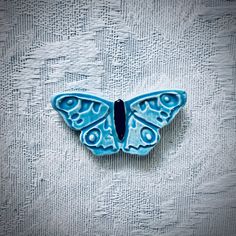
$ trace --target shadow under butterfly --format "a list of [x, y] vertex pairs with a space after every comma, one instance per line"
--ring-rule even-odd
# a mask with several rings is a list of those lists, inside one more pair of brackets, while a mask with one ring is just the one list
[[154, 146], [159, 142], [160, 138], [159, 130], [166, 125], [170, 123], [179, 111], [185, 105], [187, 98], [186, 92], [179, 90], [167, 90], [165, 91], [159, 91], [139, 96], [127, 101], [118, 100], [114, 102], [109, 101], [90, 94], [77, 92], [61, 93], [54, 96], [51, 101], [53, 108], [58, 111], [68, 126], [72, 129], [77, 131], [81, 131], [80, 136], [80, 140], [95, 156], [108, 155], [122, 151], [127, 153], [139, 155], [147, 155]]

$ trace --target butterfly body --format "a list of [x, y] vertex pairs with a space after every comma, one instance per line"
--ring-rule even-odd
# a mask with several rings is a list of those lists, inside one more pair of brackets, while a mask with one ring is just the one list
[[114, 102], [114, 120], [115, 124], [116, 132], [120, 141], [121, 140], [124, 138], [126, 125], [126, 115], [125, 106], [124, 102], [120, 99]]
[[88, 94], [75, 92], [73, 93], [60, 93], [53, 97], [51, 102], [53, 107], [64, 119], [67, 125], [74, 130], [81, 131], [80, 136], [80, 141], [84, 144], [96, 155], [107, 155], [115, 153], [121, 150], [127, 153], [141, 155], [147, 155], [150, 151], [160, 139], [159, 130], [164, 126], [170, 123], [179, 110], [186, 102], [186, 92], [178, 90], [169, 90], [165, 91], [160, 91], [142, 95], [127, 101], [118, 100], [113, 102]]

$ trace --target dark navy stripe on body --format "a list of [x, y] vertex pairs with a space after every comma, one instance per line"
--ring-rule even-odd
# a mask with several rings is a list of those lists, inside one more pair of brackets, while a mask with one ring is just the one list
[[114, 102], [114, 117], [116, 132], [117, 134], [119, 139], [122, 140], [125, 134], [126, 122], [125, 113], [125, 109], [124, 102], [120, 99]]

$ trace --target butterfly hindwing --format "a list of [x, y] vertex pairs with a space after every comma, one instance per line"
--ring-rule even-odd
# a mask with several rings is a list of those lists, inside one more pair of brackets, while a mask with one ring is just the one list
[[95, 96], [81, 93], [75, 93], [62, 93], [57, 95], [53, 97], [52, 101], [52, 105], [55, 110], [57, 110], [64, 120], [69, 127], [77, 131], [81, 131], [80, 136], [80, 141], [84, 144], [96, 155], [112, 154], [119, 150], [117, 141], [116, 140], [116, 136], [113, 119], [113, 103], [109, 101], [99, 98]]
[[122, 150], [125, 152], [132, 154], [144, 155], [148, 154], [148, 153], [159, 140], [160, 138], [158, 129], [152, 125], [148, 124], [143, 120], [140, 119], [136, 117], [132, 114], [129, 118], [127, 124], [128, 125], [126, 130], [127, 134], [126, 138], [124, 140], [124, 144]]
[[80, 138], [81, 142], [85, 144], [95, 155], [107, 155], [115, 153], [119, 151], [119, 147], [116, 137], [115, 139], [116, 135], [114, 128], [114, 124], [112, 120], [112, 116], [109, 114], [106, 118], [99, 122], [88, 128], [82, 129], [80, 136]]
[[141, 155], [146, 155], [155, 145], [160, 139], [159, 130], [163, 127], [171, 122], [180, 109], [186, 102], [186, 93], [182, 91], [176, 90], [169, 90], [167, 91], [161, 91], [148, 94], [137, 97], [125, 102], [127, 114], [127, 119], [126, 136], [124, 141], [123, 150], [129, 153]]

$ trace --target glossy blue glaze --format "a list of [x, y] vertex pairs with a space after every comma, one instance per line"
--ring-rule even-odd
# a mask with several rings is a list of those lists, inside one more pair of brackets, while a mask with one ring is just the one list
[[81, 131], [80, 136], [80, 140], [95, 155], [107, 155], [115, 153], [121, 150], [127, 153], [141, 155], [147, 155], [154, 146], [159, 142], [160, 138], [159, 130], [163, 127], [171, 122], [180, 109], [185, 105], [187, 97], [185, 92], [180, 90], [168, 90], [164, 91], [159, 91], [139, 96], [124, 102], [125, 112], [125, 121], [126, 125], [123, 140], [119, 140], [116, 130], [114, 119], [114, 102], [109, 101], [89, 94], [76, 92], [66, 93], [61, 93], [54, 96], [51, 101], [53, 107], [62, 116], [69, 127], [77, 131]]

